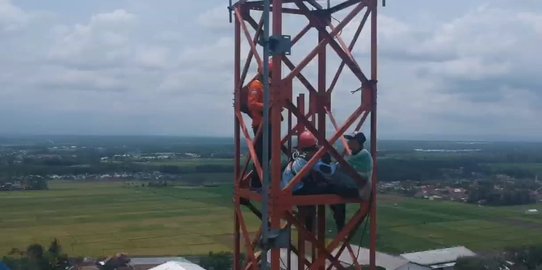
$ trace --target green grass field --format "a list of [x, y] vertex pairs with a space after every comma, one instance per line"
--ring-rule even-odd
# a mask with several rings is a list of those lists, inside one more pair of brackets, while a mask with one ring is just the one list
[[378, 208], [379, 212], [379, 232], [380, 250], [396, 253], [457, 245], [464, 245], [476, 251], [489, 251], [502, 249], [506, 247], [533, 244], [542, 244], [542, 215], [530, 215], [525, 213], [526, 209], [535, 208], [542, 210], [542, 205], [536, 205], [509, 207], [482, 207], [467, 204], [441, 201], [433, 201], [405, 198], [397, 198], [383, 196]]
[[0, 254], [5, 254], [13, 247], [25, 248], [28, 244], [36, 242], [46, 244], [56, 236], [70, 255], [93, 256], [107, 255], [121, 251], [126, 251], [133, 255], [172, 255], [203, 254], [213, 250], [229, 250], [231, 245], [232, 222], [231, 199], [231, 192], [224, 188], [184, 188], [180, 187], [156, 188], [126, 187], [119, 183], [63, 183], [50, 185], [50, 191], [39, 191], [0, 193]]
[[[6, 254], [13, 247], [24, 248], [31, 243], [41, 243], [46, 244], [56, 237], [60, 240], [67, 253], [73, 256], [101, 256], [123, 251], [133, 255], [183, 255], [204, 254], [210, 251], [230, 250], [232, 245], [232, 227], [231, 186], [207, 188], [170, 187], [166, 188], [147, 188], [128, 186], [121, 183], [50, 183], [50, 191], [0, 192], [0, 254]], [[428, 201], [390, 196], [379, 196], [379, 250], [395, 253], [456, 245], [464, 245], [478, 251], [499, 249], [508, 246], [542, 243], [542, 215], [527, 215], [524, 210], [537, 207], [542, 211], [542, 205], [498, 208], [477, 206], [448, 202]], [[256, 219], [248, 219], [253, 230], [257, 229]], [[352, 241], [358, 244], [359, 235]]]
[[180, 181], [187, 183], [199, 184], [218, 183], [228, 183], [232, 181], [233, 177], [233, 173], [189, 173], [187, 174], [182, 174], [179, 178]]

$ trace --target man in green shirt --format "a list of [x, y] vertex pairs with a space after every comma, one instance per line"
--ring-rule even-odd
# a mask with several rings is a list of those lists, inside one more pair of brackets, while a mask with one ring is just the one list
[[[348, 146], [352, 154], [347, 158], [348, 163], [358, 172], [363, 179], [367, 181], [365, 186], [361, 187], [358, 187], [358, 193], [359, 197], [363, 199], [368, 200], [370, 195], [372, 175], [373, 171], [373, 159], [370, 153], [364, 148], [364, 144], [366, 140], [365, 135], [361, 132], [356, 132], [352, 134], [343, 136], [347, 139]], [[349, 179], [354, 183], [351, 184], [357, 185], [353, 179]]]
[[[348, 140], [347, 143], [351, 153], [346, 160], [360, 175], [366, 182], [365, 186], [360, 187], [352, 177], [343, 170], [339, 165], [331, 177], [330, 185], [330, 189], [332, 193], [348, 198], [360, 198], [364, 200], [369, 200], [371, 191], [371, 181], [373, 169], [373, 160], [371, 154], [363, 147], [366, 140], [365, 135], [361, 132], [356, 132], [352, 134], [343, 136]], [[343, 229], [345, 222], [345, 204], [339, 204], [335, 205], [331, 205], [338, 231]]]

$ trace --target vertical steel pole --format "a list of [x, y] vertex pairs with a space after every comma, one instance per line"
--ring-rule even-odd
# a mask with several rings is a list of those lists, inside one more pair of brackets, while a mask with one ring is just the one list
[[[305, 269], [304, 261], [305, 255], [306, 257], [305, 243], [306, 243], [304, 234], [301, 233], [300, 228], [298, 228], [298, 268], [296, 269]], [[301, 115], [305, 115], [305, 95], [303, 94], [299, 94], [297, 98], [297, 106]], [[305, 221], [305, 216], [307, 212], [306, 211], [302, 211], [300, 210], [301, 217], [303, 218], [303, 224]], [[298, 139], [299, 139], [299, 135], [303, 129], [300, 125], [297, 130], [296, 133], [298, 135]], [[299, 119], [298, 122], [299, 124]]]
[[[240, 158], [241, 154], [240, 145], [240, 125], [238, 120], [236, 114], [240, 109], [240, 70], [241, 60], [240, 56], [241, 52], [241, 40], [240, 25], [237, 19], [235, 22], [235, 36], [234, 69], [234, 131], [235, 149], [234, 196], [234, 207], [239, 207], [240, 203], [239, 192], [240, 182], [239, 184], [240, 176]], [[233, 270], [241, 270], [240, 259], [241, 252], [240, 241], [240, 222], [235, 210], [234, 211], [234, 261]]]
[[[326, 96], [326, 52], [327, 46], [323, 46], [318, 53], [318, 90], [317, 103], [319, 104], [318, 108], [313, 108], [318, 110], [318, 131], [325, 139], [326, 133], [326, 112], [323, 108], [327, 105], [325, 104]], [[320, 242], [320, 246], [325, 246], [326, 216], [325, 205], [318, 205], [317, 212], [318, 219], [317, 226], [318, 241]], [[318, 43], [325, 39], [325, 35], [321, 32], [319, 32], [318, 39]], [[319, 249], [318, 252], [318, 257], [325, 257], [325, 250]], [[325, 264], [320, 267], [321, 270], [325, 269]], [[321, 19], [322, 21], [327, 20], [327, 16]]]
[[376, 82], [378, 77], [377, 72], [377, 14], [378, 0], [372, 0], [371, 27], [371, 78], [372, 82], [370, 85], [371, 89], [371, 101], [372, 105], [371, 112], [371, 153], [374, 161], [374, 165], [372, 179], [372, 192], [370, 220], [371, 247], [370, 248], [370, 263], [371, 269], [376, 270], [376, 253], [377, 231], [377, 210], [376, 206], [377, 188], [376, 190], [377, 182], [377, 173], [378, 169], [377, 164], [377, 89]]
[[[271, 192], [272, 197], [271, 220], [272, 229], [276, 231], [280, 230], [282, 213], [279, 208], [281, 192], [280, 182], [282, 174], [281, 169], [281, 149], [282, 145], [281, 140], [281, 113], [283, 104], [280, 98], [280, 93], [284, 88], [282, 81], [282, 54], [275, 54], [273, 58], [273, 76], [272, 99], [274, 103], [271, 109], [272, 133], [272, 148], [271, 177], [272, 181]], [[273, 36], [278, 37], [282, 37], [282, 0], [273, 0], [273, 8], [272, 12], [273, 18]], [[279, 270], [281, 266], [280, 263], [280, 248], [273, 248], [271, 254], [272, 270]]]
[[262, 153], [263, 173], [262, 194], [263, 192], [262, 205], [262, 238], [263, 246], [261, 264], [261, 269], [266, 270], [268, 269], [268, 257], [269, 227], [268, 223], [269, 219], [269, 189], [270, 173], [269, 166], [270, 132], [269, 128], [270, 120], [270, 111], [271, 103], [269, 73], [269, 56], [270, 52], [269, 47], [269, 26], [270, 0], [264, 0], [263, 3], [263, 39], [263, 79], [264, 89], [263, 134], [263, 149]]

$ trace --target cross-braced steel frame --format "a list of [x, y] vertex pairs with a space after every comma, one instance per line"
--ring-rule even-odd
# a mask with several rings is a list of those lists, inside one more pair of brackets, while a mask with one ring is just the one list
[[[265, 178], [263, 167], [257, 157], [254, 137], [250, 133], [241, 110], [241, 88], [248, 83], [247, 76], [252, 60], [262, 69], [265, 60], [260, 53], [260, 39], [264, 32], [264, 19], [254, 20], [254, 15], [265, 9], [264, 1], [251, 1], [241, 0], [229, 6], [234, 15], [235, 31], [234, 103], [235, 135], [234, 241], [234, 269], [259, 269], [269, 253], [260, 251], [270, 249], [270, 269], [345, 269], [337, 259], [346, 249], [358, 270], [357, 258], [349, 243], [363, 221], [370, 220], [370, 256], [371, 270], [375, 265], [376, 239], [377, 224], [376, 219], [376, 157], [377, 127], [376, 115], [377, 81], [377, 10], [378, 0], [346, 0], [324, 7], [314, 0], [271, 0], [272, 36], [281, 37], [285, 32], [283, 28], [283, 14], [293, 14], [305, 17], [309, 23], [290, 40], [295, 53], [295, 46], [310, 29], [317, 29], [318, 41], [312, 50], [296, 65], [284, 52], [273, 56], [270, 83], [269, 122], [272, 127], [269, 137], [271, 155], [268, 171], [270, 175], [268, 198], [269, 215], [265, 215], [258, 229], [249, 228], [247, 221], [248, 212], [242, 208], [248, 203], [254, 211], [252, 203], [260, 203], [265, 196], [250, 187], [251, 174], [257, 173], [260, 180]], [[291, 194], [294, 188], [310, 170], [316, 162], [328, 152], [361, 185], [366, 184], [334, 146], [347, 131], [360, 130], [369, 116], [370, 122], [370, 148], [374, 161], [374, 171], [371, 185], [372, 195], [369, 201], [342, 198], [336, 195], [317, 195], [295, 196]], [[286, 188], [282, 189], [280, 183], [282, 173], [281, 158], [283, 154], [290, 155], [292, 148], [292, 138], [304, 129], [311, 131], [318, 139], [320, 147], [316, 154], [294, 178]], [[361, 96], [359, 105], [339, 126], [331, 112], [331, 95], [345, 67], [351, 71], [361, 86]], [[357, 210], [340, 232], [333, 237], [326, 235], [326, 205], [343, 203], [354, 204]], [[290, 240], [286, 262], [282, 261], [280, 248], [269, 246], [263, 249], [261, 244], [262, 231], [269, 226], [275, 233], [286, 227], [295, 227], [297, 241]], [[370, 22], [370, 66], [361, 66], [351, 54], [368, 19]], [[303, 219], [296, 210], [296, 206], [310, 206], [316, 206], [316, 229], [306, 228]], [[330, 71], [327, 64], [328, 47], [340, 58], [340, 64], [330, 84], [326, 80], [326, 73]], [[312, 81], [303, 74], [305, 67], [316, 57], [319, 75]], [[359, 24], [349, 44], [340, 36], [341, 31], [354, 21]], [[295, 78], [304, 86], [303, 93], [293, 98], [292, 82]], [[284, 109], [287, 113], [287, 130], [281, 130], [281, 113]], [[331, 136], [327, 136], [326, 123], [327, 118], [336, 127]], [[335, 26], [330, 17], [335, 14], [345, 14]], [[242, 154], [242, 139], [246, 142], [248, 153], [245, 159]], [[297, 254], [298, 265], [291, 265], [291, 254]], [[242, 44], [248, 45], [248, 55], [242, 55]], [[304, 97], [308, 92], [310, 99], [306, 110]], [[252, 212], [262, 219], [257, 210]], [[247, 259], [241, 261], [242, 253]], [[283, 67], [287, 67], [287, 72], [283, 72]], [[306, 241], [311, 248], [307, 249]]]

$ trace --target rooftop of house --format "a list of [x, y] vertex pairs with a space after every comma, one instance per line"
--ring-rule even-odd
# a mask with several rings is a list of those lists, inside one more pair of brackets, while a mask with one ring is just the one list
[[443, 264], [456, 261], [459, 257], [466, 257], [475, 256], [476, 254], [470, 250], [463, 246], [458, 246], [460, 247], [455, 247], [440, 249], [417, 252], [411, 253], [405, 253], [400, 255], [409, 261], [419, 265], [424, 265], [426, 266], [438, 264]]

